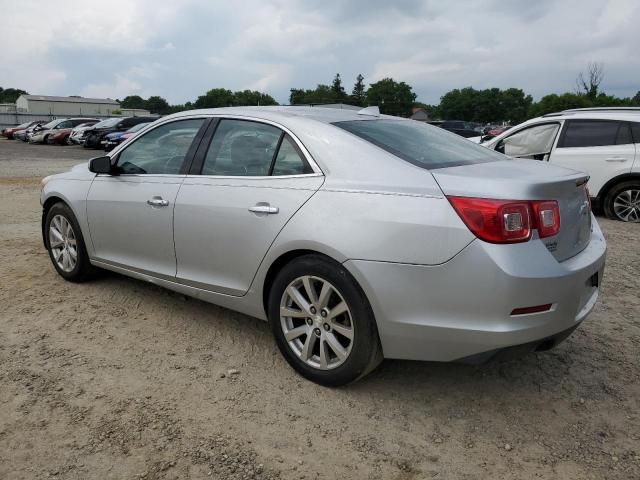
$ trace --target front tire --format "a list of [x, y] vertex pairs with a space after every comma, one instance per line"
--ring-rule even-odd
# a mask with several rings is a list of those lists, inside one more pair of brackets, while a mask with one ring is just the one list
[[640, 180], [637, 179], [621, 183], [611, 188], [604, 198], [603, 206], [605, 215], [609, 218], [634, 223], [640, 223]]
[[382, 361], [382, 352], [372, 309], [366, 297], [355, 280], [343, 266], [323, 256], [314, 254], [300, 257], [287, 264], [276, 276], [269, 293], [268, 309], [270, 325], [278, 347], [289, 364], [302, 376], [321, 385], [334, 387], [350, 383], [364, 376], [375, 368]]
[[83, 282], [93, 277], [95, 270], [90, 263], [80, 228], [74, 214], [66, 204], [60, 202], [52, 206], [47, 213], [44, 228], [44, 235], [48, 252], [53, 265], [60, 276], [71, 282]]

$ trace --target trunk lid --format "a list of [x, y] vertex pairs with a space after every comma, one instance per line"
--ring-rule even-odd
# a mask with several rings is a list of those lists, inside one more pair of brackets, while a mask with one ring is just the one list
[[[515, 200], [554, 200], [558, 202], [560, 213], [560, 230], [557, 235], [541, 239], [549, 250], [558, 261], [563, 261], [579, 253], [589, 244], [591, 233], [591, 213], [586, 186], [588, 175], [572, 170], [532, 160], [505, 160], [496, 162], [437, 169], [431, 172], [445, 195], [450, 196]], [[536, 231], [533, 238], [538, 238]]]

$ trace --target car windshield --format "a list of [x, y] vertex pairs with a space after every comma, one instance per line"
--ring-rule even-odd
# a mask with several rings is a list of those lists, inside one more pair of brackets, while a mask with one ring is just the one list
[[97, 123], [93, 126], [96, 128], [106, 128], [114, 126], [122, 119], [118, 118], [110, 118]]
[[381, 119], [379, 120], [361, 120], [337, 122], [333, 124], [417, 166], [427, 169], [434, 169], [504, 160], [506, 157], [447, 131], [442, 129], [411, 120], [393, 120]]
[[27, 122], [22, 124], [21, 124], [16, 127], [13, 128], [17, 129], [22, 129], [26, 128], [31, 125], [31, 122]]
[[47, 123], [43, 125], [41, 125], [43, 129], [50, 129], [54, 127], [58, 124], [62, 122], [62, 120], [61, 120], [57, 119], [59, 120], [54, 120]]

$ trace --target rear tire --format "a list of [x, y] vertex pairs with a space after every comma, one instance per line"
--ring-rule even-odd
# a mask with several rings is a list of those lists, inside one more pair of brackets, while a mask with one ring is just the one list
[[82, 233], [74, 214], [66, 204], [60, 202], [53, 205], [47, 212], [44, 227], [44, 237], [46, 241], [46, 246], [52, 263], [58, 274], [68, 281], [75, 282], [83, 282], [95, 277], [96, 269], [90, 263]]
[[[302, 376], [320, 385], [333, 387], [344, 385], [357, 380], [372, 371], [382, 360], [382, 351], [372, 309], [365, 295], [355, 280], [343, 266], [321, 255], [312, 254], [297, 258], [288, 264], [277, 274], [269, 292], [268, 305], [269, 322], [278, 347], [289, 364]], [[292, 313], [291, 317], [280, 312]]]
[[603, 208], [605, 215], [609, 218], [626, 222], [635, 223], [640, 223], [640, 178], [620, 183], [611, 188], [604, 197], [603, 204]]

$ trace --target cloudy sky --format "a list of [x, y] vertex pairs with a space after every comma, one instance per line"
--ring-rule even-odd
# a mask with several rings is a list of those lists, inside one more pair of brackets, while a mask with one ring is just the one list
[[30, 1], [0, 0], [0, 86], [22, 88], [36, 94], [75, 95], [120, 98], [130, 94], [162, 96], [172, 103], [183, 103], [214, 87], [262, 90], [286, 104], [290, 87], [312, 88], [318, 83], [330, 83], [336, 72], [340, 72], [349, 93], [357, 73], [363, 73], [367, 84], [388, 76], [411, 84], [420, 101], [434, 104], [449, 89], [460, 87], [520, 87], [537, 98], [547, 93], [573, 91], [577, 74], [591, 61], [605, 64], [604, 91], [626, 97], [640, 90], [640, 0], [500, 0], [470, 1], [422, 0], [299, 0], [239, 0], [233, 1], [189, 0]]

